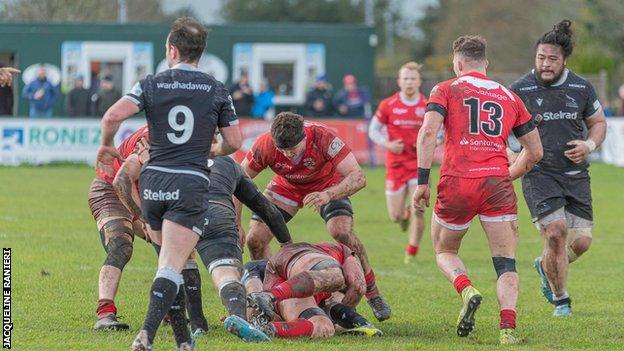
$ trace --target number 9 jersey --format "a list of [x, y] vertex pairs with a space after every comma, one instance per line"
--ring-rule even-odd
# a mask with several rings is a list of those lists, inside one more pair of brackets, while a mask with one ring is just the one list
[[509, 176], [506, 142], [511, 130], [518, 137], [526, 134], [535, 128], [531, 118], [522, 101], [515, 93], [484, 75], [476, 72], [470, 72], [460, 77], [439, 83], [432, 89], [426, 111], [436, 111], [444, 117], [445, 144], [443, 164], [441, 170], [441, 176], [447, 175], [464, 178], [479, 178], [491, 176]]
[[202, 72], [192, 65], [181, 63], [170, 69], [155, 75], [150, 75], [139, 81], [125, 97], [136, 104], [140, 109], [145, 111], [148, 126], [150, 142], [150, 166], [197, 171], [208, 175], [207, 160], [216, 127], [222, 128], [238, 124], [238, 120], [228, 91], [223, 84], [210, 75]]

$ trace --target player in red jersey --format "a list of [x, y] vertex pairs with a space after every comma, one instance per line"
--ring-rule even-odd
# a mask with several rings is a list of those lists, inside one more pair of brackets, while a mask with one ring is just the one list
[[301, 242], [284, 246], [268, 261], [251, 261], [246, 264], [243, 280], [249, 294], [248, 299], [253, 310], [252, 321], [269, 335], [282, 338], [309, 337], [330, 337], [335, 333], [334, 323], [349, 332], [371, 336], [380, 336], [382, 333], [353, 309], [366, 290], [363, 270], [358, 259], [349, 248], [342, 244], [336, 243], [309, 244]]
[[[413, 197], [413, 205], [421, 209], [429, 204], [430, 194], [428, 180], [436, 139], [436, 134], [443, 123], [445, 132], [444, 157], [432, 224], [432, 237], [438, 267], [453, 284], [463, 300], [463, 306], [458, 317], [457, 332], [459, 336], [466, 336], [474, 329], [474, 315], [482, 300], [481, 294], [472, 286], [463, 263], [458, 256], [459, 247], [473, 217], [478, 215], [488, 240], [493, 262], [497, 275], [497, 295], [500, 308], [500, 344], [516, 344], [519, 340], [515, 337], [516, 317], [516, 307], [519, 280], [515, 265], [515, 253], [518, 236], [516, 198], [512, 184], [513, 180], [528, 172], [541, 158], [543, 153], [539, 135], [521, 99], [511, 91], [486, 76], [487, 60], [485, 39], [479, 36], [462, 36], [453, 43], [453, 65], [457, 78], [440, 83], [434, 87], [430, 95], [424, 123], [419, 133], [417, 146], [419, 163], [418, 176], [418, 185]], [[517, 160], [509, 168], [506, 150], [506, 139], [512, 131], [524, 148]]]
[[397, 82], [400, 91], [381, 101], [377, 111], [369, 126], [369, 137], [377, 144], [387, 149], [385, 161], [386, 169], [386, 200], [389, 218], [394, 222], [400, 223], [403, 230], [408, 230], [408, 242], [405, 255], [405, 263], [409, 263], [418, 252], [419, 246], [424, 230], [424, 212], [405, 205], [407, 197], [415, 191], [417, 183], [417, 165], [416, 144], [418, 132], [423, 123], [427, 100], [419, 90], [422, 82], [420, 75], [420, 65], [414, 62], [408, 62], [399, 69]]
[[[117, 309], [114, 302], [123, 269], [132, 256], [134, 236], [138, 236], [147, 241], [151, 241], [147, 231], [141, 214], [137, 180], [128, 181], [128, 168], [140, 169], [142, 164], [149, 158], [147, 141], [149, 137], [146, 125], [133, 133], [116, 148], [125, 161], [121, 162], [117, 158], [112, 162], [114, 178], [107, 175], [99, 168], [89, 190], [89, 206], [97, 224], [103, 246], [107, 253], [107, 257], [100, 271], [98, 284], [99, 288], [99, 298], [96, 312], [98, 320], [93, 328], [97, 330], [129, 330], [128, 324], [116, 320]], [[194, 331], [201, 329], [206, 332], [208, 327], [201, 306], [201, 283], [197, 263], [192, 258], [187, 261], [183, 274], [186, 288], [189, 306], [189, 314]]]
[[[251, 178], [269, 166], [276, 174], [268, 185], [265, 194], [281, 211], [287, 222], [305, 205], [316, 210], [326, 222], [327, 230], [334, 239], [352, 249], [360, 260], [366, 276], [368, 302], [378, 320], [382, 321], [390, 317], [390, 308], [380, 294], [376, 286], [374, 273], [368, 260], [364, 246], [353, 231], [353, 213], [349, 197], [364, 187], [366, 183], [365, 177], [351, 150], [341, 139], [328, 129], [319, 125], [305, 123], [302, 116], [288, 112], [279, 113], [273, 122], [270, 132], [259, 137], [246, 156], [241, 165]], [[270, 241], [273, 237], [267, 226], [256, 216], [252, 216], [247, 239], [252, 259], [268, 258], [270, 254]]]

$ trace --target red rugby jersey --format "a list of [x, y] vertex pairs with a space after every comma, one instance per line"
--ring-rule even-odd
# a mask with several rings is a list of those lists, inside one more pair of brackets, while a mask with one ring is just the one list
[[[136, 147], [137, 143], [143, 138], [149, 139], [149, 135], [147, 126], [143, 126], [136, 131], [124, 140], [117, 148], [119, 152], [124, 159], [134, 152]], [[96, 171], [96, 175], [107, 182], [112, 184], [112, 183], [122, 164], [118, 159], [114, 159], [113, 166], [114, 176], [111, 177], [105, 174], [102, 170], [98, 169]]]

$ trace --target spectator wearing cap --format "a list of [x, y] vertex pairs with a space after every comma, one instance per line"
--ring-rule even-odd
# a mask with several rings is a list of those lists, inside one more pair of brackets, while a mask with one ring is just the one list
[[259, 88], [260, 92], [255, 95], [252, 110], [250, 115], [254, 118], [263, 118], [269, 120], [274, 116], [274, 106], [273, 99], [275, 95], [273, 91], [269, 86], [268, 82], [265, 78], [261, 83]]
[[29, 109], [29, 116], [33, 118], [48, 118], [52, 117], [54, 105], [59, 95], [56, 88], [47, 78], [47, 74], [45, 66], [41, 65], [37, 70], [37, 77], [25, 86], [22, 93], [23, 97], [29, 100], [30, 104]]
[[337, 92], [334, 101], [334, 106], [340, 116], [351, 118], [362, 118], [367, 117], [367, 111], [370, 111], [370, 95], [367, 88], [358, 86], [356, 78], [353, 75], [349, 74], [344, 76], [343, 81], [343, 89]]
[[95, 116], [102, 117], [107, 110], [117, 101], [121, 98], [121, 93], [114, 88], [113, 80], [113, 76], [105, 76], [100, 82], [100, 87], [97, 93], [93, 95], [91, 99], [93, 103], [95, 112]]
[[74, 82], [74, 86], [69, 92], [66, 97], [65, 103], [66, 115], [70, 117], [75, 117], [88, 116], [89, 114], [90, 100], [89, 91], [84, 88], [84, 80], [82, 76], [77, 76]]
[[328, 83], [325, 75], [319, 75], [316, 80], [312, 90], [307, 93], [305, 105], [308, 115], [315, 117], [329, 117], [333, 115], [333, 95], [330, 84]]

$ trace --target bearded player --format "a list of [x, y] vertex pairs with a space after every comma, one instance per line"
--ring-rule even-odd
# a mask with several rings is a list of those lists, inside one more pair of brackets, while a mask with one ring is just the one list
[[[420, 208], [429, 205], [430, 192], [428, 182], [437, 133], [443, 123], [445, 131], [444, 157], [432, 223], [432, 237], [438, 267], [447, 279], [452, 282], [463, 301], [457, 324], [457, 334], [462, 337], [468, 336], [474, 328], [476, 312], [482, 300], [482, 295], [473, 287], [463, 263], [458, 256], [459, 247], [473, 217], [478, 215], [488, 240], [493, 263], [497, 276], [497, 294], [500, 310], [500, 344], [517, 344], [520, 340], [515, 336], [517, 302], [519, 278], [515, 266], [515, 254], [518, 236], [516, 198], [512, 181], [531, 169], [542, 156], [542, 149], [538, 133], [527, 110], [519, 97], [505, 87], [486, 76], [487, 60], [485, 39], [479, 36], [462, 36], [453, 43], [453, 65], [457, 78], [440, 83], [433, 88], [427, 107], [424, 124], [419, 133], [417, 146], [419, 163], [418, 185], [413, 197], [413, 205]], [[506, 139], [512, 131], [525, 149], [509, 169], [506, 151]]]
[[376, 144], [386, 148], [385, 164], [386, 168], [386, 200], [389, 218], [396, 223], [400, 223], [402, 228], [408, 231], [408, 244], [405, 251], [405, 263], [409, 263], [418, 252], [424, 229], [424, 213], [410, 206], [406, 206], [406, 199], [413, 194], [417, 184], [417, 171], [418, 165], [416, 151], [416, 143], [418, 132], [423, 122], [427, 100], [419, 90], [422, 82], [420, 75], [420, 65], [414, 62], [408, 62], [399, 69], [397, 83], [401, 91], [381, 101], [378, 109], [369, 126], [369, 136]]
[[[364, 187], [366, 183], [365, 177], [350, 148], [337, 136], [325, 127], [318, 125], [305, 123], [302, 116], [288, 112], [282, 112], [276, 117], [271, 126], [271, 131], [260, 136], [256, 141], [241, 164], [248, 175], [253, 178], [268, 166], [276, 173], [264, 193], [270, 201], [278, 207], [287, 223], [304, 205], [316, 210], [325, 221], [327, 230], [334, 239], [352, 249], [360, 260], [365, 273], [367, 287], [366, 296], [376, 318], [380, 321], [388, 319], [392, 310], [380, 294], [375, 281], [375, 276], [362, 243], [353, 231], [353, 211], [349, 197]], [[270, 252], [271, 232], [258, 216], [253, 215], [250, 223], [247, 241], [252, 259], [269, 258]]]

